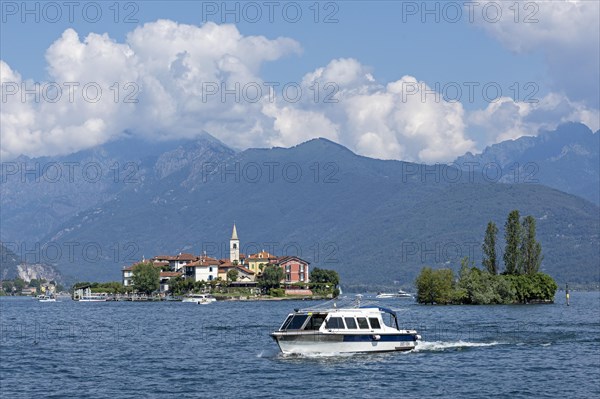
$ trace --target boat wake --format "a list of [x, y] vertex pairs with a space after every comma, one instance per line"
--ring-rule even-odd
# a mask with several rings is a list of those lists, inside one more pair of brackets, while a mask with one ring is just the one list
[[452, 349], [460, 350], [464, 348], [479, 347], [486, 347], [500, 345], [500, 342], [492, 342], [490, 343], [476, 342], [456, 341], [452, 342], [434, 341], [430, 342], [426, 341], [419, 341], [417, 347], [410, 352], [420, 352], [437, 351], [454, 350]]
[[[487, 347], [503, 344], [499, 342], [489, 342], [491, 343], [477, 342], [455, 341], [454, 342], [434, 341], [430, 342], [424, 341], [419, 341], [417, 347], [409, 351], [402, 352], [403, 356], [411, 353], [426, 352], [438, 352], [454, 350], [461, 350], [466, 348]], [[348, 358], [358, 356], [368, 356], [372, 354], [364, 352], [334, 352], [312, 353], [304, 353], [284, 354], [280, 352], [274, 353], [265, 351], [261, 351], [257, 356], [259, 358], [270, 358], [274, 357], [282, 359], [318, 359], [341, 358]], [[381, 355], [395, 354], [400, 352], [389, 352]]]

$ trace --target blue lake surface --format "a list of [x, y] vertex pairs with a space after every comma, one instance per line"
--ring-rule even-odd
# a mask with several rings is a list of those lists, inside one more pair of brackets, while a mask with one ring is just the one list
[[204, 306], [174, 302], [150, 303], [80, 303], [67, 300], [55, 303], [40, 303], [31, 298], [0, 298], [0, 390], [2, 398], [168, 398], [255, 398], [307, 397], [316, 398], [414, 398], [483, 397], [588, 398], [600, 396], [600, 293], [572, 292], [570, 307], [564, 304], [564, 292], [559, 292], [554, 305], [500, 306], [453, 306], [441, 307], [417, 305], [410, 300], [387, 300], [386, 304], [398, 310], [401, 327], [418, 329], [424, 339], [417, 350], [404, 353], [366, 354], [327, 356], [282, 356], [268, 334], [278, 326], [293, 308], [311, 306], [312, 302], [289, 301], [275, 302], [219, 302]]

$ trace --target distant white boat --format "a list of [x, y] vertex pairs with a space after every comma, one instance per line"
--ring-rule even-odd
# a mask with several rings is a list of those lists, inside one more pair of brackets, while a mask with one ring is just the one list
[[189, 294], [191, 295], [187, 295], [183, 298], [182, 302], [194, 303], [199, 304], [208, 304], [216, 301], [216, 298], [209, 294]]
[[56, 298], [52, 295], [39, 295], [35, 298], [40, 302], [56, 302]]
[[381, 299], [405, 298], [412, 298], [412, 295], [404, 291], [400, 290], [396, 293], [385, 293], [381, 292], [376, 295], [376, 298]]

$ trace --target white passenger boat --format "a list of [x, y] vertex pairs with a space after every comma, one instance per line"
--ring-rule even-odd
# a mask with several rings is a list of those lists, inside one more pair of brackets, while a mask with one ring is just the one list
[[390, 309], [372, 305], [360, 306], [360, 300], [355, 307], [339, 308], [335, 306], [324, 309], [310, 309], [297, 310], [289, 315], [279, 329], [270, 335], [276, 341], [282, 353], [287, 354], [330, 353], [406, 351], [415, 348], [420, 337], [415, 330], [403, 330], [399, 328], [395, 312]]
[[209, 294], [189, 294], [191, 295], [186, 295], [182, 300], [182, 302], [194, 303], [199, 304], [208, 304], [216, 301], [216, 298]]
[[412, 298], [412, 295], [404, 291], [400, 290], [399, 289], [397, 293], [387, 293], [379, 292], [376, 296], [377, 299], [383, 299], [404, 298]]

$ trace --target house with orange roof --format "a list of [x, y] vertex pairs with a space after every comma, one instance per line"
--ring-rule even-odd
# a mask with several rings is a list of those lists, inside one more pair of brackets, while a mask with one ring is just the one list
[[218, 275], [222, 280], [226, 281], [228, 280], [227, 273], [231, 270], [237, 270], [238, 274], [237, 282], [251, 282], [255, 281], [256, 274], [251, 270], [241, 265], [234, 264], [228, 261], [225, 262], [222, 262], [219, 266], [219, 270]]
[[268, 264], [272, 264], [277, 261], [278, 257], [266, 251], [262, 250], [261, 252], [254, 254], [249, 255], [246, 260], [247, 268], [254, 272], [257, 276], [261, 274], [263, 269]]
[[185, 264], [183, 268], [184, 277], [193, 279], [193, 281], [211, 281], [217, 279], [219, 270], [219, 263], [220, 263], [217, 259], [205, 256], [201, 256], [196, 260], [192, 262]]
[[198, 260], [199, 258], [198, 256], [188, 253], [180, 253], [169, 260], [169, 266], [171, 271], [181, 271], [183, 267], [189, 264]]

